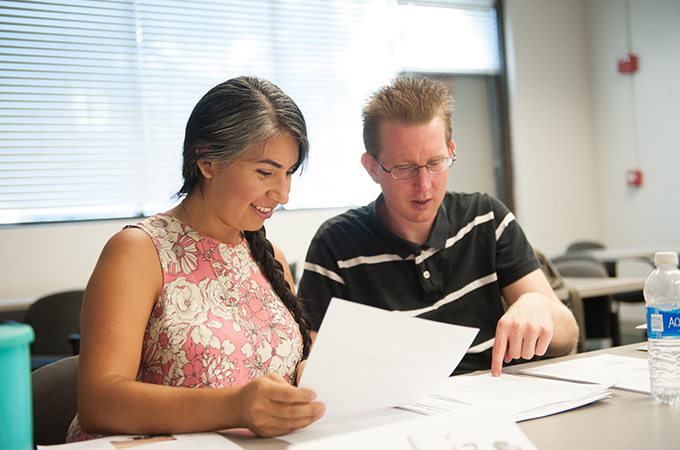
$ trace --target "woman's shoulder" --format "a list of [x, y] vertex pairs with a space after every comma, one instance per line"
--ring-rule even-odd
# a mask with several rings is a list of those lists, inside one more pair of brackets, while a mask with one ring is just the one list
[[105, 246], [103, 253], [104, 256], [115, 256], [124, 257], [127, 255], [141, 255], [147, 250], [155, 252], [155, 247], [147, 232], [138, 227], [128, 226], [111, 236]]
[[133, 229], [139, 229], [143, 230], [149, 234], [156, 234], [161, 231], [174, 232], [183, 232], [184, 225], [181, 221], [166, 213], [160, 213], [148, 217], [136, 223], [126, 225], [122, 230]]

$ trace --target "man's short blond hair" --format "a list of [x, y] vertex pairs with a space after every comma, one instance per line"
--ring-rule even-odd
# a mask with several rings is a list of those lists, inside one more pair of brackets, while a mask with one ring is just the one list
[[442, 117], [445, 128], [445, 141], [447, 145], [452, 139], [452, 118], [454, 101], [447, 89], [441, 82], [423, 76], [407, 75], [402, 75], [393, 79], [392, 83], [381, 88], [372, 94], [362, 112], [363, 120], [363, 138], [366, 151], [373, 156], [378, 156], [381, 150], [380, 143], [380, 128], [383, 123], [389, 123], [408, 126], [417, 126], [429, 124], [436, 116]]

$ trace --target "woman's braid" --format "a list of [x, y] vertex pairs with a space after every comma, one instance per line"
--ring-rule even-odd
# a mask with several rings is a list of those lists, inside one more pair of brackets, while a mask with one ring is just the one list
[[284, 304], [292, 314], [298, 324], [303, 340], [303, 359], [307, 358], [311, 344], [310, 329], [309, 321], [307, 312], [303, 304], [304, 300], [293, 293], [288, 282], [285, 279], [282, 265], [279, 261], [275, 259], [273, 246], [266, 237], [265, 226], [256, 231], [245, 231], [245, 236], [250, 246], [251, 252], [255, 260], [259, 265], [260, 269], [268, 280], [277, 294]]

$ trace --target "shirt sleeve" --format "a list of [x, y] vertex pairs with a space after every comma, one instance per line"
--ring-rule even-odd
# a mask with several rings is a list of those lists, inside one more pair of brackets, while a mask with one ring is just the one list
[[496, 269], [501, 289], [507, 286], [541, 267], [540, 262], [536, 256], [530, 243], [513, 213], [502, 202], [490, 196], [496, 224]]
[[347, 299], [347, 290], [337, 263], [338, 259], [333, 249], [333, 241], [330, 237], [328, 229], [324, 231], [319, 231], [311, 243], [307, 253], [304, 269], [299, 285], [299, 296], [305, 299], [307, 308], [310, 314], [312, 329], [318, 331], [321, 322], [329, 305], [331, 298], [335, 297]]

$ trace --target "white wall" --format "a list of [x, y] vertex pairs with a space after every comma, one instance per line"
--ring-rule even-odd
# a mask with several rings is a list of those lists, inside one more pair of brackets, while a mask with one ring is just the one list
[[[602, 196], [601, 218], [607, 242], [615, 246], [639, 245], [680, 252], [680, 120], [680, 0], [630, 0], [632, 52], [639, 56], [639, 72], [633, 76], [618, 74], [615, 62], [627, 52], [625, 4], [624, 0], [600, 0], [586, 2], [591, 36], [590, 61], [592, 68], [591, 86], [595, 103], [594, 117], [599, 161], [598, 168], [598, 188]], [[638, 189], [627, 188], [624, 183], [625, 170], [637, 167], [633, 128], [636, 120], [639, 136], [639, 166], [643, 173], [643, 186]]]
[[510, 76], [510, 115], [515, 187], [515, 213], [533, 245], [547, 254], [559, 253], [564, 250], [570, 241], [579, 238], [604, 239], [605, 233], [600, 219], [601, 197], [596, 180], [598, 169], [594, 132], [587, 52], [589, 45], [586, 35], [584, 2], [577, 0], [510, 0], [505, 2], [508, 67]]
[[[505, 4], [511, 103], [511, 125], [515, 168], [516, 214], [534, 245], [548, 253], [560, 253], [570, 242], [580, 239], [597, 239], [612, 247], [641, 247], [660, 250], [680, 250], [680, 202], [676, 199], [680, 188], [680, 117], [680, 3], [676, 0], [631, 0], [633, 51], [640, 57], [640, 71], [634, 75], [635, 91], [631, 92], [630, 76], [617, 73], [617, 62], [627, 51], [625, 20], [625, 0], [507, 0]], [[637, 106], [637, 116], [640, 141], [640, 166], [645, 177], [643, 186], [635, 190], [625, 185], [625, 171], [636, 167], [633, 134], [633, 98]]]
[[[630, 79], [616, 72], [616, 60], [626, 52], [624, 0], [509, 0], [505, 1], [509, 67], [511, 75], [511, 123], [513, 139], [517, 216], [533, 244], [546, 253], [561, 253], [569, 242], [583, 238], [596, 238], [613, 247], [654, 245], [659, 249], [680, 250], [680, 139], [680, 16], [680, 3], [676, 0], [632, 0], [633, 49], [640, 57], [640, 72], [634, 76], [640, 140], [640, 164], [646, 180], [639, 190], [631, 190], [624, 183], [624, 172], [636, 164], [631, 142], [631, 104]], [[0, 299], [35, 296], [50, 291], [83, 287], [106, 240], [126, 222], [110, 221], [64, 225], [42, 225], [0, 228], [0, 278], [3, 288]], [[321, 222], [343, 210], [278, 211], [268, 223], [269, 237], [284, 251], [290, 262], [303, 261], [308, 242]]]
[[455, 101], [453, 119], [453, 137], [456, 147], [457, 161], [450, 171], [446, 190], [465, 192], [481, 192], [497, 195], [497, 189], [495, 177], [494, 146], [493, 126], [489, 91], [490, 77], [484, 76], [459, 75], [442, 79]]
[[[63, 290], [84, 288], [102, 249], [109, 238], [127, 224], [138, 222], [132, 219], [127, 221], [103, 221], [53, 225], [37, 225], [0, 229], [0, 246], [2, 250], [0, 261], [0, 271], [3, 289], [0, 295], [0, 307], [3, 299], [29, 301], [43, 294]], [[298, 275], [300, 275], [307, 247], [318, 227], [325, 220], [344, 211], [344, 209], [323, 209], [292, 211], [276, 211], [274, 215], [266, 224], [268, 236], [284, 253], [289, 263], [298, 262]]]

